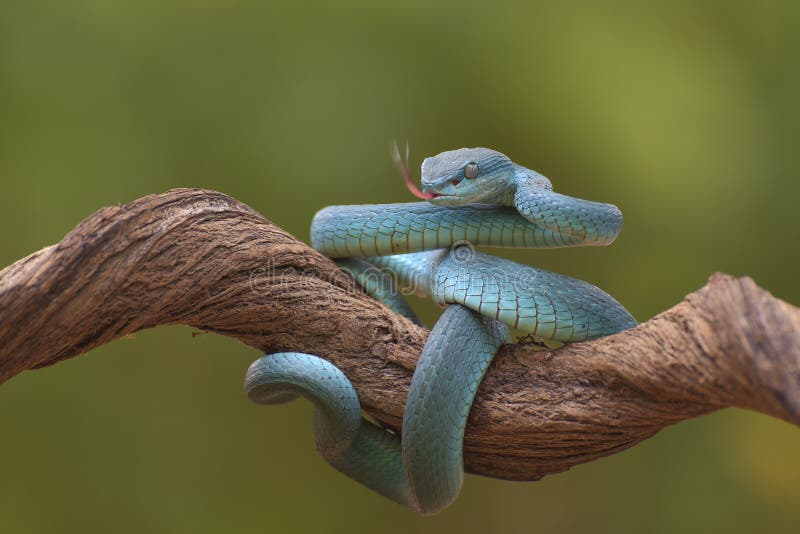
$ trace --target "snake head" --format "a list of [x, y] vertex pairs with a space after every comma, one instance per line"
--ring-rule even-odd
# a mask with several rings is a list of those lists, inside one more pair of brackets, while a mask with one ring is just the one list
[[549, 180], [540, 174], [515, 164], [505, 155], [495, 150], [479, 147], [446, 151], [424, 160], [422, 164], [421, 191], [415, 184], [410, 172], [408, 143], [405, 148], [405, 158], [402, 157], [396, 143], [392, 147], [392, 157], [402, 175], [409, 190], [413, 195], [436, 205], [453, 206], [471, 203], [486, 203], [502, 205], [514, 205], [513, 198], [519, 181], [523, 180], [539, 189], [553, 190]]
[[422, 192], [428, 201], [437, 205], [458, 205], [479, 202], [501, 204], [513, 192], [515, 185], [515, 165], [505, 154], [486, 148], [464, 148], [440, 153], [423, 161], [421, 174]]

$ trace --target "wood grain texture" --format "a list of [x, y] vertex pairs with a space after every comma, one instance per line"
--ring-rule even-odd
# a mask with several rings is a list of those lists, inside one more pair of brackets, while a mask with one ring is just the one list
[[[25, 370], [50, 365], [144, 328], [167, 324], [183, 324], [232, 337], [265, 352], [291, 350], [321, 355], [340, 367], [355, 385], [366, 411], [384, 425], [399, 430], [409, 380], [428, 333], [366, 296], [335, 264], [236, 200], [214, 191], [180, 189], [142, 198], [126, 205], [101, 209], [82, 222], [60, 242], [22, 259], [0, 272], [0, 383]], [[628, 448], [673, 423], [730, 406], [752, 409], [800, 425], [800, 309], [777, 299], [750, 280], [718, 274], [681, 303], [632, 330], [590, 342], [572, 344], [550, 352], [525, 344], [503, 346], [483, 382], [469, 419], [465, 442], [466, 470], [504, 479], [531, 480]]]

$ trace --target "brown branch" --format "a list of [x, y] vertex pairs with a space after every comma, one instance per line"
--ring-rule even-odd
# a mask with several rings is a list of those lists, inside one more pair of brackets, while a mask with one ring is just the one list
[[[357, 389], [367, 412], [391, 428], [399, 428], [408, 383], [427, 333], [358, 291], [336, 265], [242, 204], [218, 192], [176, 189], [121, 206], [102, 209], [83, 221], [58, 244], [26, 257], [0, 272], [0, 383], [25, 370], [53, 364], [138, 330], [165, 324], [183, 324], [233, 337], [265, 352], [292, 350], [323, 355], [344, 370]], [[729, 406], [748, 408], [800, 425], [800, 311], [756, 286], [750, 279], [714, 275], [707, 286], [688, 296], [684, 301], [633, 330], [591, 342], [572, 344], [556, 351], [538, 352], [528, 344], [503, 347], [482, 384], [470, 417], [465, 444], [467, 468], [472, 472], [508, 479], [531, 480], [629, 447], [673, 423]]]

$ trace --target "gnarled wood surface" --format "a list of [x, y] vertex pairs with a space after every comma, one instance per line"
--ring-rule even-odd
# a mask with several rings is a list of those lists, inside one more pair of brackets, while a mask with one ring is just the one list
[[[387, 426], [398, 429], [413, 368], [428, 333], [364, 295], [336, 265], [233, 198], [211, 191], [181, 189], [146, 197], [123, 206], [102, 209], [83, 221], [59, 243], [31, 255], [0, 271], [0, 383], [25, 370], [50, 365], [139, 330], [164, 324], [184, 324], [232, 337], [265, 352], [292, 350], [323, 355], [341, 368], [355, 385], [366, 411]], [[502, 348], [481, 386], [469, 420], [465, 442], [465, 461], [470, 472], [507, 479], [530, 480], [628, 448], [673, 423], [729, 406], [748, 408], [800, 425], [800, 311], [755, 285], [751, 279], [715, 274], [706, 285], [669, 310], [628, 332], [547, 352], [536, 351], [528, 344]]]

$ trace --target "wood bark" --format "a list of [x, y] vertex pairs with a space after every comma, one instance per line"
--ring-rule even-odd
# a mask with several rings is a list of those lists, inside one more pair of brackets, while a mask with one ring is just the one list
[[[139, 330], [167, 324], [182, 324], [232, 337], [266, 353], [289, 350], [321, 355], [340, 367], [356, 387], [366, 412], [387, 427], [399, 430], [407, 390], [416, 361], [428, 333], [364, 294], [336, 265], [237, 200], [213, 191], [178, 189], [98, 211], [79, 224], [62, 241], [22, 259], [0, 272], [0, 383], [22, 371], [52, 365]], [[705, 287], [687, 296], [683, 301], [632, 330], [605, 338], [544, 351], [527, 343], [503, 346], [481, 385], [469, 419], [465, 440], [465, 465], [469, 472], [506, 479], [533, 480], [630, 447], [674, 423], [730, 406], [758, 411], [800, 425], [800, 311], [758, 287], [751, 279], [715, 274]]]

